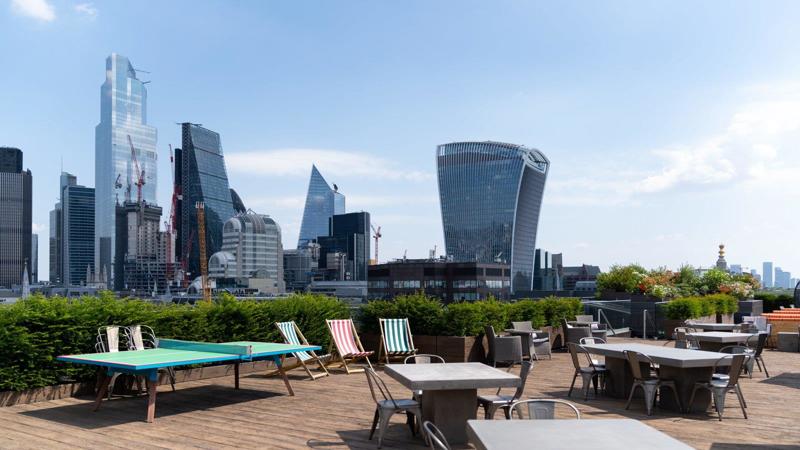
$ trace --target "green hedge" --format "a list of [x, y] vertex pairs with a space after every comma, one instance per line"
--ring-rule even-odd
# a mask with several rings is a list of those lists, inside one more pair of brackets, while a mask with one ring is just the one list
[[794, 300], [793, 295], [787, 294], [778, 294], [766, 292], [759, 292], [754, 295], [754, 298], [763, 301], [763, 312], [772, 312], [780, 309], [781, 306], [788, 307], [795, 303]]
[[662, 307], [667, 318], [673, 320], [684, 320], [693, 319], [718, 314], [731, 314], [738, 311], [738, 301], [735, 297], [724, 294], [714, 294], [705, 296], [694, 296], [678, 298], [668, 302]]
[[464, 336], [474, 336], [483, 334], [485, 325], [491, 325], [498, 331], [509, 327], [511, 321], [531, 321], [536, 328], [547, 325], [558, 326], [562, 318], [573, 320], [574, 316], [583, 313], [583, 306], [579, 298], [559, 298], [551, 297], [540, 300], [522, 300], [512, 303], [490, 299], [481, 301], [452, 303], [446, 306], [437, 300], [420, 294], [399, 297], [394, 300], [375, 300], [362, 307], [360, 318], [362, 332], [379, 333], [378, 318], [408, 318], [413, 333], [419, 335]]
[[222, 296], [217, 302], [194, 305], [159, 305], [135, 299], [116, 299], [112, 293], [104, 293], [99, 296], [76, 299], [34, 297], [11, 305], [0, 307], [0, 390], [20, 390], [57, 384], [66, 379], [91, 380], [96, 372], [90, 367], [56, 362], [57, 355], [93, 352], [98, 328], [107, 325], [145, 324], [151, 326], [159, 337], [216, 342], [241, 340], [282, 341], [273, 322], [292, 320], [296, 321], [309, 342], [326, 347], [329, 341], [324, 319], [349, 317], [348, 307], [336, 299], [324, 296], [300, 295], [269, 301], [238, 301], [229, 296]]

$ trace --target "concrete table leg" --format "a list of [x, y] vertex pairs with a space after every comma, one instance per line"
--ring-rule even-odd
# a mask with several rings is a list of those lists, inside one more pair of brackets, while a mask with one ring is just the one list
[[[696, 382], [707, 381], [711, 379], [713, 371], [711, 367], [689, 368], [679, 368], [667, 366], [660, 366], [660, 375], [661, 378], [675, 381], [682, 408], [687, 409], [692, 390]], [[696, 394], [692, 407], [693, 412], [705, 411], [710, 406], [711, 396], [707, 390], [698, 390]], [[662, 408], [678, 411], [678, 407], [674, 403], [673, 394], [667, 389], [661, 388], [659, 406]]]
[[423, 418], [432, 422], [440, 429], [451, 444], [460, 444], [468, 442], [466, 432], [467, 420], [476, 419], [477, 409], [477, 389], [467, 389], [465, 390], [427, 390], [422, 397]]

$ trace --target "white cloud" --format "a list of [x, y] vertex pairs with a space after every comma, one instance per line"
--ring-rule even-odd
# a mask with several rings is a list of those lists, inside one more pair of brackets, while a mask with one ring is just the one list
[[55, 8], [46, 0], [12, 0], [11, 5], [12, 9], [15, 13], [45, 22], [51, 22], [56, 19]]
[[34, 222], [33, 224], [32, 222], [32, 233], [41, 235], [46, 233], [47, 232], [49, 228], [47, 225], [39, 224]]
[[91, 3], [81, 3], [74, 5], [73, 10], [83, 15], [92, 20], [96, 18], [98, 14], [97, 8]]
[[307, 177], [310, 172], [311, 165], [315, 163], [328, 181], [335, 177], [365, 177], [373, 179], [382, 179], [408, 181], [416, 182], [429, 180], [433, 178], [432, 173], [416, 170], [410, 170], [400, 167], [395, 162], [363, 153], [323, 149], [278, 149], [274, 150], [261, 150], [231, 153], [226, 155], [226, 162], [230, 170], [238, 172], [259, 175], [286, 176], [298, 176]]

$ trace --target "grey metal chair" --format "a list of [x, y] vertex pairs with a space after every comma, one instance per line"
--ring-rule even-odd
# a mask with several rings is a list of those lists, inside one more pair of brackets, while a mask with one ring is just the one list
[[731, 392], [735, 392], [745, 419], [748, 418], [746, 410], [747, 406], [738, 382], [741, 371], [746, 359], [747, 355], [743, 354], [725, 355], [714, 363], [714, 372], [717, 372], [721, 362], [732, 358], [728, 373], [729, 377], [726, 379], [712, 379], [708, 381], [700, 382], [695, 383], [686, 412], [691, 413], [692, 404], [697, 390], [702, 389], [710, 391], [712, 395], [714, 407], [718, 415], [719, 422], [721, 421], [724, 409], [726, 395]]
[[[115, 353], [120, 351], [120, 347], [127, 347], [127, 344], [121, 342], [121, 339], [125, 339], [125, 334], [121, 332], [124, 327], [116, 326], [105, 326], [98, 328], [98, 332], [95, 344], [95, 350], [99, 353]], [[108, 381], [107, 398], [111, 399], [116, 381], [120, 374], [118, 372], [113, 374]], [[96, 388], [100, 388], [99, 379]]]
[[[128, 346], [128, 350], [132, 351], [150, 349], [158, 347], [158, 339], [153, 329], [146, 325], [130, 325], [132, 326], [123, 327], [121, 331], [125, 334]], [[171, 387], [173, 392], [175, 391], [176, 375], [174, 367], [166, 367], [168, 368], [158, 370], [166, 373], [170, 381]]]
[[[748, 346], [736, 345], [724, 346], [718, 350], [719, 353], [734, 354], [741, 354], [745, 355], [745, 360], [742, 368], [745, 373], [747, 373], [750, 378], [752, 378], [752, 371], [755, 365], [753, 356], [754, 352]], [[715, 373], [714, 373], [712, 378], [717, 379], [728, 379], [730, 374]]]
[[[606, 340], [598, 337], [585, 337], [580, 339], [579, 343], [580, 345], [589, 344], [607, 344]], [[595, 366], [600, 366], [605, 367], [605, 362], [595, 358], [592, 358], [592, 362], [593, 362]]]
[[[578, 344], [573, 343], [569, 343], [568, 347], [575, 370], [571, 385], [567, 396], [570, 397], [574, 387], [575, 382], [578, 376], [581, 376], [583, 385], [582, 386], [584, 393], [585, 400], [588, 400], [589, 390], [590, 384], [594, 386], [595, 394], [597, 396], [598, 388], [598, 380], [604, 390], [608, 373], [607, 369], [603, 366], [595, 364], [588, 351]], [[581, 365], [579, 353], [583, 355], [588, 364], [585, 367]]]
[[[751, 361], [755, 363], [760, 371], [764, 372], [767, 378], [769, 378], [768, 370], [762, 355], [766, 342], [770, 335], [765, 332], [759, 332], [758, 334], [748, 338], [747, 345], [750, 350]], [[750, 372], [750, 376], [752, 379], [752, 370]], [[755, 342], [751, 342], [754, 340], [755, 338]], [[752, 369], [752, 363], [750, 367]]]
[[530, 334], [528, 338], [523, 340], [523, 353], [525, 353], [526, 340], [527, 340], [528, 352], [529, 358], [538, 360], [540, 356], [546, 356], [550, 359], [552, 359], [552, 354], [550, 342], [550, 333], [539, 330], [535, 330], [530, 321], [515, 321], [511, 323], [514, 330], [529, 332]]
[[503, 409], [506, 419], [510, 418], [510, 406], [522, 396], [526, 383], [527, 378], [533, 366], [532, 361], [524, 361], [521, 366], [520, 375], [521, 383], [516, 389], [513, 395], [507, 395], [501, 394], [502, 388], [497, 389], [497, 392], [493, 395], [478, 395], [478, 408], [483, 407], [485, 414], [485, 419], [488, 420], [492, 419], [498, 409]]
[[[655, 371], [653, 362], [648, 356], [638, 352], [632, 351], [626, 351], [624, 352], [633, 376], [633, 383], [625, 409], [629, 409], [632, 400], [637, 387], [644, 392], [646, 410], [648, 416], [652, 415], [652, 408], [655, 403], [658, 392], [660, 387], [665, 387], [670, 389], [673, 393], [675, 402], [678, 406], [679, 411], [684, 411], [679, 398], [675, 381], [661, 379], [657, 376], [652, 376]], [[649, 369], [647, 375], [643, 374], [641, 366], [642, 361], [648, 363]]]
[[488, 349], [487, 362], [495, 368], [498, 362], [510, 363], [512, 365], [523, 362], [521, 336], [496, 336], [493, 326], [485, 326], [485, 333], [488, 343]]
[[427, 442], [431, 450], [451, 450], [451, 448], [442, 432], [430, 421], [425, 421], [422, 428]]
[[[511, 414], [509, 419], [513, 420], [514, 412], [519, 419], [544, 420], [551, 420], [556, 418], [556, 407], [563, 404], [571, 417], [573, 413], [576, 419], [581, 419], [580, 411], [571, 403], [566, 401], [555, 399], [530, 399], [516, 402], [511, 405]], [[527, 418], [523, 413], [527, 413]]]
[[404, 414], [411, 413], [416, 418], [416, 422], [407, 423], [411, 431], [412, 435], [416, 435], [417, 428], [422, 421], [422, 415], [421, 406], [418, 401], [411, 399], [394, 399], [385, 383], [372, 368], [366, 367], [365, 372], [372, 397], [376, 405], [373, 422], [370, 432], [369, 438], [371, 441], [377, 426], [378, 432], [378, 448], [382, 448], [382, 441], [392, 415], [399, 413]]
[[562, 319], [562, 329], [564, 337], [564, 342], [567, 346], [571, 343], [578, 344], [581, 338], [588, 337], [594, 337], [591, 328], [588, 326], [573, 326], [567, 323], [566, 319]]
[[410, 355], [404, 359], [404, 364], [418, 364], [441, 363], [445, 363], [445, 360], [440, 356], [433, 354], [419, 354], [415, 355]]

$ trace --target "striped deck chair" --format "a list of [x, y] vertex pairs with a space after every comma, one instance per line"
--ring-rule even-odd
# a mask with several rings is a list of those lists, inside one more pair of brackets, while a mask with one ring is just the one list
[[362, 369], [350, 369], [347, 365], [347, 360], [353, 362], [360, 358], [364, 358], [371, 369], [372, 367], [368, 357], [375, 353], [372, 351], [365, 351], [359, 339], [352, 319], [345, 319], [341, 320], [325, 320], [332, 337], [332, 341], [330, 345], [329, 352], [335, 348], [337, 354], [341, 362], [343, 367], [348, 374], [365, 371]]
[[379, 362], [381, 358], [381, 353], [385, 354], [386, 363], [390, 363], [390, 357], [406, 357], [416, 354], [417, 350], [414, 345], [409, 323], [407, 318], [381, 319], [380, 317], [379, 322], [381, 333], [381, 337], [378, 355]]
[[[284, 367], [284, 371], [299, 367], [303, 367], [312, 381], [320, 377], [328, 376], [329, 374], [320, 357], [313, 351], [302, 351], [293, 353], [298, 363], [290, 367]], [[276, 322], [276, 325], [287, 344], [300, 345], [310, 345], [294, 321], [287, 322]], [[324, 373], [312, 373], [307, 364], [317, 363]]]

